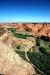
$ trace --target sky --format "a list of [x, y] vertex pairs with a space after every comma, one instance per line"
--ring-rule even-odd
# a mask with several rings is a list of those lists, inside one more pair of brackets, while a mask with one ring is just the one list
[[0, 0], [0, 22], [50, 22], [50, 0]]

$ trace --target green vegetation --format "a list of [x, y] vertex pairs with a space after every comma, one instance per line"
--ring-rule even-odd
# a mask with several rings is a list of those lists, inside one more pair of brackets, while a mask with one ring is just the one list
[[15, 37], [20, 38], [26, 39], [27, 37], [31, 37], [33, 35], [29, 35], [20, 33], [16, 33], [16, 29], [14, 28], [8, 28], [7, 30], [12, 32]]
[[20, 49], [20, 45], [17, 45], [16, 48], [19, 49]]
[[13, 34], [16, 30], [16, 28], [9, 28], [6, 30], [13, 32]]
[[36, 46], [32, 48], [34, 49], [31, 51], [31, 49], [28, 53], [27, 51], [27, 55], [31, 63], [35, 65], [36, 69], [39, 69], [37, 70], [41, 73], [39, 74], [46, 75], [44, 74], [49, 75], [50, 75], [50, 54], [48, 53], [50, 50], [50, 42], [45, 40], [40, 37], [37, 37], [36, 40]]
[[18, 33], [15, 33], [14, 36], [18, 38], [21, 38], [26, 39], [26, 36], [22, 34]]
[[39, 37], [37, 37], [36, 40], [37, 46], [43, 46], [44, 45], [46, 41], [45, 41]]
[[49, 54], [49, 57], [46, 55], [40, 52], [29, 52], [27, 53], [29, 60], [30, 58], [31, 63], [35, 65], [40, 71], [44, 72], [44, 74], [49, 75], [50, 75], [50, 58], [49, 60], [50, 56]]
[[[20, 57], [22, 57], [25, 60], [34, 65], [35, 65], [37, 71], [38, 70], [39, 73], [43, 75], [50, 75], [50, 53], [49, 53], [50, 52], [50, 41], [47, 41], [45, 37], [41, 38], [41, 37], [34, 37], [36, 39], [36, 45], [31, 48], [30, 49], [28, 52], [26, 52], [21, 50], [21, 45], [18, 45], [16, 46], [16, 53], [19, 54]], [[24, 32], [21, 32], [19, 31], [20, 32], [16, 31], [16, 28], [13, 28], [13, 27], [7, 29], [9, 31], [13, 33], [13, 36], [17, 37], [17, 38], [27, 39], [27, 37], [32, 37], [32, 35], [29, 34], [28, 32], [24, 31]], [[0, 36], [4, 33], [4, 29], [2, 27], [0, 27]], [[27, 57], [28, 57], [29, 60], [27, 60]], [[28, 56], [26, 57], [26, 55]], [[28, 30], [27, 30], [28, 31]], [[32, 39], [33, 40], [33, 39]], [[30, 60], [30, 61], [29, 61]]]
[[49, 52], [50, 50], [50, 42], [40, 38], [41, 37], [37, 37], [36, 40], [37, 46], [38, 46], [40, 51], [45, 52]]
[[[48, 52], [50, 49], [50, 42], [43, 39], [40, 38], [42, 37], [37, 37], [36, 40], [36, 46], [31, 48], [28, 52], [25, 53], [25, 51], [16, 50], [18, 51], [16, 51], [20, 56], [21, 57], [25, 60], [34, 65], [35, 65], [35, 68], [36, 72], [42, 75], [50, 75], [50, 54]], [[27, 60], [26, 55], [27, 53], [27, 56], [30, 61]], [[18, 49], [20, 49], [20, 46], [17, 46]], [[20, 33], [20, 35], [21, 35], [21, 34]]]
[[27, 37], [31, 37], [31, 35], [28, 35], [24, 34], [26, 35], [18, 33], [14, 33], [14, 36], [18, 38], [21, 38], [26, 39]]
[[[41, 38], [42, 37], [37, 37], [36, 40], [36, 46], [31, 48], [28, 52], [25, 53], [25, 51], [20, 51], [20, 45], [19, 45], [15, 48], [19, 49], [15, 52], [18, 53], [20, 56], [21, 57], [25, 60], [34, 65], [35, 65], [35, 68], [36, 72], [42, 75], [50, 75], [50, 54], [48, 53], [50, 50], [50, 41], [47, 41]], [[26, 35], [20, 34], [18, 33], [17, 35], [17, 32], [15, 36], [21, 38], [22, 38], [31, 37]], [[28, 58], [27, 60], [26, 55], [26, 53]], [[29, 58], [29, 62], [28, 60]]]
[[[26, 52], [21, 50], [21, 46], [19, 45], [16, 46], [16, 50], [17, 48], [16, 53], [20, 55], [19, 56], [23, 58], [25, 60], [34, 65], [35, 65], [36, 69], [37, 71], [38, 69], [38, 72], [42, 75], [46, 75], [44, 74], [49, 75], [50, 75], [50, 53], [49, 55], [50, 47], [50, 41], [47, 41], [47, 40], [40, 37], [35, 37], [36, 39], [36, 46], [31, 48], [28, 52], [24, 53]], [[7, 29], [13, 33], [13, 37], [14, 36], [18, 38], [28, 39], [26, 38], [28, 37], [32, 37], [32, 35], [20, 33], [17, 33], [16, 29], [14, 28], [9, 28]], [[30, 61], [27, 60], [26, 56], [27, 54], [27, 56]], [[2, 30], [3, 29], [0, 30], [1, 32]]]
[[[46, 75], [44, 74], [49, 75], [50, 75], [50, 54], [48, 54], [48, 52], [50, 49], [50, 42], [40, 38], [41, 37], [37, 37], [36, 39], [36, 43], [37, 43], [35, 47], [31, 48], [33, 49], [28, 52], [27, 51], [27, 56], [29, 59], [31, 64], [32, 63], [34, 66], [35, 64], [36, 70], [38, 70], [38, 74], [39, 73], [42, 75]], [[25, 54], [19, 53], [22, 54], [22, 58], [25, 59], [26, 59], [25, 56]], [[21, 51], [20, 50], [20, 52], [21, 52]]]
[[25, 51], [20, 51], [16, 50], [16, 53], [20, 55], [19, 56], [23, 58], [25, 60], [26, 60], [26, 56]]

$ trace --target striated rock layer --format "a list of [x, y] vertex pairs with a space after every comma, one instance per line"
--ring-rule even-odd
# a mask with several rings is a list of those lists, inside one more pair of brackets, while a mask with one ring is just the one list
[[46, 36], [48, 36], [50, 39], [50, 23], [0, 23], [0, 26], [5, 28], [5, 29], [11, 26], [15, 27], [17, 30], [24, 30], [24, 29], [28, 31], [33, 33], [33, 35]]

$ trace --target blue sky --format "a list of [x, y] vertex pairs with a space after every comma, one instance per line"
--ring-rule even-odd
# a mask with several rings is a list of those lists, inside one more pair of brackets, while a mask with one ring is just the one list
[[0, 22], [50, 22], [50, 0], [0, 0]]

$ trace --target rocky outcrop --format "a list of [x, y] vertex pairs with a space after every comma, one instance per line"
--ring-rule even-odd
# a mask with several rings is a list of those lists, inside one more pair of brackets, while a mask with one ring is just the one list
[[9, 25], [9, 27], [12, 26], [16, 28], [18, 30], [25, 30], [33, 33], [33, 35], [42, 36], [48, 36], [50, 39], [50, 23], [1, 23], [0, 26], [5, 27], [3, 28], [7, 28]]

